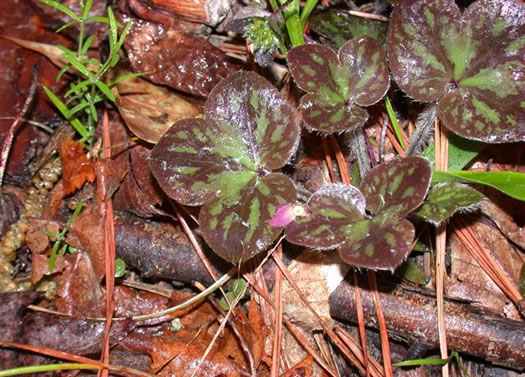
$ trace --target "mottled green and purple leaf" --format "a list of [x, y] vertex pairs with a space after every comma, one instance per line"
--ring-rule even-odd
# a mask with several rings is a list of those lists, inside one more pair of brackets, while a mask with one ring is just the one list
[[298, 86], [308, 93], [301, 100], [300, 108], [305, 123], [308, 128], [319, 131], [329, 133], [354, 129], [363, 125], [368, 118], [368, 114], [361, 106], [369, 106], [379, 101], [389, 88], [389, 75], [385, 57], [381, 47], [375, 39], [366, 36], [347, 41], [339, 50], [337, 55], [330, 47], [312, 44], [293, 48], [288, 55], [289, 68]]
[[[383, 164], [370, 171], [361, 185], [363, 194], [356, 188], [350, 185], [336, 184], [325, 186], [313, 194], [308, 204], [310, 216], [297, 218], [286, 229], [286, 238], [290, 242], [320, 250], [338, 248], [342, 259], [351, 265], [373, 269], [393, 269], [403, 261], [410, 252], [414, 236], [414, 226], [403, 217], [422, 204], [429, 187], [431, 170], [427, 161], [419, 157], [408, 157]], [[374, 215], [366, 215], [365, 208]]]
[[414, 212], [415, 215], [419, 216], [432, 223], [438, 225], [443, 221], [449, 218], [455, 213], [459, 211], [471, 210], [485, 198], [482, 194], [469, 186], [453, 182], [451, 183], [445, 183], [434, 186], [430, 191], [427, 199], [423, 205]]
[[426, 159], [415, 156], [412, 156], [400, 159], [397, 159], [385, 164], [382, 164], [369, 171], [361, 183], [360, 189], [366, 199], [367, 206], [367, 210], [376, 215], [380, 213], [388, 213], [391, 217], [403, 218], [419, 206], [420, 206], [426, 196], [430, 185], [431, 177], [431, 169], [429, 163]]
[[525, 5], [512, 0], [479, 0], [471, 4], [462, 14], [453, 0], [406, 0], [396, 4], [390, 23], [388, 50], [391, 70], [399, 86], [410, 96], [420, 101], [429, 102], [439, 100], [438, 116], [449, 129], [466, 138], [492, 143], [499, 143], [525, 140], [525, 60]]
[[286, 164], [296, 150], [300, 132], [293, 107], [286, 102], [272, 85], [257, 74], [249, 72], [237, 72], [223, 81], [213, 89], [205, 105], [205, 119], [189, 119], [178, 122], [166, 132], [151, 153], [150, 164], [153, 173], [162, 189], [172, 198], [186, 205], [203, 205], [199, 217], [202, 236], [219, 255], [231, 262], [245, 261], [270, 245], [278, 237], [279, 230], [270, 226], [269, 222], [279, 205], [296, 200], [294, 186], [286, 176], [271, 172]]

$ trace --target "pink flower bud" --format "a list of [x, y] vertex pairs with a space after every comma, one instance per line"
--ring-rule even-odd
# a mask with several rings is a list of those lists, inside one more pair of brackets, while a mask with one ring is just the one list
[[305, 208], [302, 204], [295, 204], [288, 203], [279, 206], [276, 211], [269, 224], [274, 227], [285, 227], [289, 224], [294, 221], [297, 216], [306, 216], [307, 212]]

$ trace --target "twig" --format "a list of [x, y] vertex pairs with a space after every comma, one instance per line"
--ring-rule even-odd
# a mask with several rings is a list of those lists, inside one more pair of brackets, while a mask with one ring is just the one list
[[[105, 205], [104, 218], [105, 223], [104, 230], [104, 246], [105, 268], [106, 292], [106, 319], [105, 326], [104, 343], [101, 362], [105, 363], [109, 363], [109, 341], [110, 331], [114, 308], [115, 268], [116, 249], [115, 244], [115, 236], [112, 200], [110, 195], [104, 195], [104, 207]], [[107, 111], [105, 111], [103, 118], [103, 143], [104, 147], [103, 154], [105, 160], [109, 162], [111, 159], [111, 141], [109, 131], [109, 123]], [[109, 377], [109, 370], [105, 368], [98, 371], [97, 375], [104, 377]], [[103, 189], [106, 193], [108, 188]], [[102, 181], [107, 182], [107, 180]]]
[[383, 360], [383, 365], [385, 377], [393, 377], [393, 373], [392, 369], [390, 349], [387, 330], [383, 311], [377, 286], [376, 276], [374, 271], [368, 270], [368, 277], [370, 285], [372, 289], [374, 304], [376, 311], [380, 333], [382, 354]]
[[14, 138], [14, 137], [18, 130], [20, 125], [23, 124], [22, 120], [28, 110], [31, 103], [34, 97], [36, 90], [38, 76], [39, 70], [39, 66], [37, 63], [33, 68], [31, 82], [28, 94], [24, 103], [22, 109], [16, 117], [10, 128], [5, 136], [4, 142], [2, 146], [2, 150], [0, 156], [0, 186], [2, 186], [5, 172], [7, 165], [8, 158], [9, 154]]

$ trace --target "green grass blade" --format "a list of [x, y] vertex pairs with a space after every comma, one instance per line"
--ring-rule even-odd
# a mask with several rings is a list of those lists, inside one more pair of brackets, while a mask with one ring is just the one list
[[83, 80], [85, 81], [82, 81], [72, 87], [65, 93], [64, 97], [68, 97], [73, 93], [79, 92], [80, 90], [89, 85], [93, 83], [92, 82], [88, 80]]
[[30, 366], [19, 367], [0, 371], [0, 377], [4, 377], [22, 375], [44, 372], [50, 371], [69, 370], [100, 370], [101, 367], [93, 364], [81, 363], [62, 363], [60, 364], [50, 364]]
[[114, 47], [116, 46], [118, 39], [118, 30], [115, 17], [110, 7], [108, 7], [107, 10], [109, 22], [109, 36], [110, 50], [114, 52]]
[[147, 72], [143, 72], [139, 73], [132, 73], [120, 76], [116, 79], [108, 84], [108, 87], [112, 87], [116, 84], [125, 80], [137, 77], [139, 77], [143, 76], [147, 74]]
[[43, 84], [43, 88], [46, 94], [55, 106], [66, 119], [70, 122], [73, 127], [81, 136], [84, 140], [88, 137], [88, 133], [86, 129], [82, 124], [77, 118], [71, 118], [69, 110], [65, 104], [50, 90]]
[[451, 182], [474, 183], [490, 186], [518, 200], [525, 201], [525, 174], [521, 173], [504, 171], [485, 172], [465, 171], [450, 171], [446, 172], [440, 171], [434, 171], [432, 179], [432, 185], [443, 182]]
[[392, 366], [400, 367], [411, 366], [432, 365], [445, 365], [451, 360], [449, 359], [441, 359], [423, 358], [425, 359], [420, 359], [408, 360], [395, 363], [392, 364]]
[[93, 79], [93, 75], [89, 70], [89, 69], [82, 64], [76, 57], [71, 54], [66, 54], [65, 56], [66, 60], [84, 76], [89, 79]]
[[82, 12], [81, 16], [83, 20], [87, 20], [85, 19], [88, 18], [89, 13], [92, 7], [93, 0], [87, 0], [82, 10]]
[[392, 125], [397, 139], [404, 151], [405, 148], [406, 150], [406, 145], [398, 122], [396, 117], [391, 103], [387, 95], [384, 99], [388, 116]]
[[95, 85], [102, 91], [107, 98], [113, 102], [115, 102], [115, 97], [111, 91], [111, 89], [103, 82], [99, 80], [100, 81], [95, 82]]
[[53, 7], [58, 10], [67, 15], [78, 22], [80, 22], [80, 18], [70, 9], [58, 2], [53, 0], [40, 0], [40, 2]]
[[95, 36], [96, 35], [91, 35], [85, 40], [81, 50], [80, 53], [82, 55], [86, 55], [94, 40]]
[[310, 17], [311, 14], [318, 2], [318, 0], [307, 0], [304, 7], [303, 7], [300, 18], [301, 24], [304, 27], [306, 23]]
[[57, 75], [56, 80], [57, 82], [60, 81], [60, 80], [64, 73], [68, 71], [71, 67], [72, 66], [68, 63], [69, 64], [63, 65], [65, 66], [61, 68]]
[[64, 30], [72, 26], [78, 22], [79, 21], [73, 20], [63, 25], [56, 30], [55, 33], [59, 33]]

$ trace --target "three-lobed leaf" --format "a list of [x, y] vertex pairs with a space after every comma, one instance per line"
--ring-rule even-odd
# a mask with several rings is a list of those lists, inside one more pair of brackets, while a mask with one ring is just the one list
[[330, 133], [358, 128], [364, 124], [368, 118], [368, 112], [360, 106], [369, 106], [379, 101], [385, 94], [389, 86], [389, 75], [385, 57], [381, 47], [376, 40], [368, 36], [364, 36], [347, 41], [339, 50], [337, 54], [328, 46], [313, 44], [296, 47], [291, 50], [288, 55], [288, 60], [290, 71], [298, 86], [308, 93], [301, 98], [300, 109], [306, 126], [313, 130]]
[[250, 72], [237, 72], [228, 77], [213, 89], [205, 105], [204, 119], [189, 119], [178, 121], [165, 133], [152, 151], [150, 164], [153, 173], [162, 188], [169, 196], [185, 205], [203, 205], [199, 217], [202, 236], [217, 254], [231, 262], [244, 261], [264, 250], [276, 239], [280, 230], [271, 226], [269, 222], [279, 206], [294, 201], [296, 196], [294, 186], [286, 176], [272, 172], [286, 164], [296, 150], [299, 138], [299, 128], [293, 107], [284, 100], [273, 86], [257, 74]]
[[[429, 187], [431, 171], [428, 161], [419, 157], [410, 157], [383, 164], [371, 170], [362, 182], [359, 190], [353, 186], [341, 184], [332, 184], [324, 187], [313, 194], [308, 203], [310, 216], [299, 217], [286, 228], [286, 239], [293, 243], [322, 250], [325, 249], [338, 248], [341, 258], [351, 265], [373, 269], [393, 269], [403, 261], [410, 252], [415, 233], [413, 225], [404, 218], [421, 204], [427, 193]], [[373, 215], [368, 215], [365, 209]]]
[[525, 63], [523, 59], [525, 52], [525, 5], [512, 0], [479, 0], [470, 5], [462, 14], [453, 0], [408, 0], [396, 3], [390, 24], [388, 50], [391, 70], [399, 86], [410, 96], [420, 101], [429, 102], [439, 100], [438, 116], [449, 129], [466, 138], [494, 143], [525, 140], [525, 104], [523, 100], [525, 93]]

